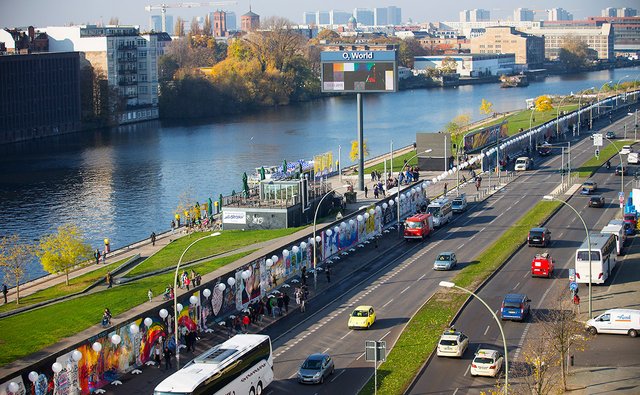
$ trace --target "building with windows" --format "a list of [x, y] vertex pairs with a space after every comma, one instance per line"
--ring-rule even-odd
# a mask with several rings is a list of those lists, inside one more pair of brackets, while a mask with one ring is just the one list
[[456, 54], [447, 56], [416, 56], [414, 63], [414, 70], [424, 70], [430, 68], [441, 68], [443, 61], [454, 61], [457, 67], [456, 73], [463, 77], [474, 77], [497, 76], [503, 74], [509, 75], [514, 73], [515, 67], [515, 54]]
[[317, 12], [313, 11], [309, 11], [311, 12], [304, 12], [303, 15], [302, 23], [305, 25], [313, 25], [317, 24]]
[[247, 32], [255, 31], [259, 28], [260, 24], [260, 18], [258, 14], [253, 13], [250, 8], [250, 11], [241, 16], [241, 30]]
[[603, 8], [601, 15], [603, 17], [632, 17], [637, 16], [637, 10], [632, 8], [616, 8], [608, 7], [604, 9]]
[[526, 8], [518, 8], [514, 10], [514, 21], [533, 21], [534, 19], [534, 11]]
[[586, 43], [589, 49], [594, 51], [596, 59], [614, 61], [614, 30], [610, 23], [603, 23], [600, 25], [589, 25], [576, 24], [575, 21], [572, 23], [549, 23], [545, 22], [542, 26], [524, 30], [526, 32], [537, 36], [544, 37], [545, 51], [545, 58], [549, 60], [554, 60], [558, 59], [560, 50], [568, 38], [577, 38]]
[[[162, 15], [151, 15], [150, 17], [149, 30], [156, 32], [162, 32]], [[169, 35], [173, 35], [174, 27], [173, 16], [168, 14], [164, 17], [166, 17], [166, 31]]]
[[76, 52], [60, 52], [56, 53], [39, 53], [4, 55], [0, 56], [0, 128], [0, 144], [28, 140], [36, 138], [72, 132], [80, 130], [81, 124], [80, 65], [80, 54]]
[[329, 11], [330, 19], [330, 25], [336, 26], [337, 25], [346, 25], [351, 17], [352, 17], [352, 14], [348, 12], [337, 10], [331, 10]]
[[490, 21], [490, 11], [482, 9], [475, 9], [471, 10], [464, 10], [460, 12], [460, 22], [477, 22]]
[[228, 30], [226, 22], [227, 20], [227, 16], [225, 11], [218, 10], [214, 12], [210, 18], [212, 22], [213, 37], [226, 37], [228, 34]]
[[483, 35], [470, 40], [470, 49], [472, 54], [515, 54], [515, 64], [525, 65], [530, 69], [542, 67], [544, 62], [545, 52], [545, 38], [534, 35], [521, 32], [512, 27], [488, 27]]
[[397, 26], [402, 24], [402, 18], [401, 9], [400, 7], [392, 6], [388, 6], [387, 9], [388, 24]]
[[377, 7], [373, 9], [374, 15], [374, 25], [377, 26], [384, 26], [389, 25], [388, 20], [388, 15], [387, 8], [385, 7]]
[[357, 20], [358, 24], [365, 26], [374, 26], [374, 13], [372, 10], [363, 8], [355, 8], [353, 12], [353, 17]]
[[569, 12], [565, 10], [562, 8], [554, 8], [547, 10], [547, 20], [550, 21], [564, 21], [573, 20], [573, 15]]
[[137, 26], [106, 26], [85, 25], [81, 26], [48, 27], [42, 29], [49, 37], [51, 52], [82, 52], [84, 57], [96, 71], [107, 76], [107, 83], [117, 94], [117, 104], [111, 104], [116, 109], [115, 120], [118, 124], [122, 124], [158, 118], [158, 77], [157, 62], [170, 38], [167, 33], [154, 33], [140, 34]]
[[0, 43], [4, 44], [1, 52], [12, 53], [24, 53], [47, 52], [49, 49], [49, 41], [48, 37], [45, 33], [35, 29], [33, 26], [29, 26], [26, 30], [17, 28], [11, 29], [0, 29]]

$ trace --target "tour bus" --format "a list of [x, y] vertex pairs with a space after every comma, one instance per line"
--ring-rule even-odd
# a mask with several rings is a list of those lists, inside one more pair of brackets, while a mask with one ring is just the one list
[[616, 249], [617, 255], [622, 255], [622, 253], [626, 237], [625, 231], [623, 225], [617, 224], [609, 224], [602, 228], [600, 233], [605, 234], [613, 234], [616, 238]]
[[427, 212], [433, 216], [433, 223], [434, 227], [439, 227], [447, 223], [451, 220], [453, 216], [452, 205], [449, 199], [445, 198], [440, 198], [431, 202], [427, 208]]
[[616, 265], [616, 237], [612, 234], [590, 234], [591, 250], [591, 272], [592, 278], [589, 278], [589, 247], [586, 239], [577, 250], [575, 260], [576, 282], [583, 283], [604, 284]]
[[188, 363], [184, 367], [161, 382], [154, 390], [154, 395], [195, 395], [214, 394], [259, 395], [273, 381], [273, 362], [270, 336], [253, 334], [237, 335], [205, 352]]

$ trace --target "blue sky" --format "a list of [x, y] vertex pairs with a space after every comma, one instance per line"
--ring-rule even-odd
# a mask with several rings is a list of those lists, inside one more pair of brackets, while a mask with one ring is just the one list
[[[301, 23], [303, 11], [338, 9], [351, 12], [355, 7], [364, 8], [382, 7], [394, 5], [402, 8], [403, 22], [411, 18], [413, 22], [454, 20], [458, 20], [458, 12], [464, 9], [483, 8], [491, 11], [492, 19], [501, 19], [512, 18], [514, 8], [523, 7], [540, 10], [556, 7], [561, 7], [574, 14], [574, 19], [581, 19], [587, 16], [598, 16], [604, 7], [625, 7], [640, 8], [637, 0], [517, 0], [513, 1], [497, 0], [458, 0], [453, 2], [426, 0], [265, 0], [251, 0], [252, 10], [263, 17], [276, 15], [285, 17], [297, 23]], [[145, 11], [145, 5], [152, 4], [180, 2], [176, 0], [61, 0], [57, 1], [45, 0], [0, 0], [0, 27], [46, 26], [108, 22], [111, 17], [118, 17], [121, 24], [148, 26], [150, 12]], [[194, 16], [200, 16], [219, 7], [203, 7], [188, 9], [181, 8], [169, 9], [168, 13], [189, 20]], [[249, 10], [249, 0], [238, 0], [236, 5], [226, 5], [221, 8], [233, 11], [239, 16]]]

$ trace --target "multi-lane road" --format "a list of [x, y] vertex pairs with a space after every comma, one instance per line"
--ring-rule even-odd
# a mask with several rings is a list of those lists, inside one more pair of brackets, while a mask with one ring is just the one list
[[[334, 286], [313, 301], [314, 309], [302, 320], [298, 317], [288, 317], [269, 328], [267, 332], [273, 339], [275, 380], [266, 393], [306, 393], [313, 394], [356, 393], [373, 374], [373, 364], [364, 360], [364, 340], [386, 340], [388, 348], [392, 347], [405, 325], [422, 304], [435, 292], [440, 281], [449, 279], [470, 262], [523, 214], [560, 183], [560, 157], [556, 154], [538, 165], [536, 170], [524, 173], [502, 190], [474, 206], [466, 213], [455, 217], [453, 223], [437, 231], [428, 242], [407, 244], [401, 241], [366, 264], [366, 269], [358, 271], [350, 278]], [[472, 380], [464, 374], [471, 354], [467, 353], [463, 360], [437, 360], [429, 364], [414, 388], [415, 393], [453, 393], [458, 387], [467, 389], [493, 386], [492, 381]], [[533, 252], [525, 249], [501, 270], [486, 290], [495, 289], [494, 295], [486, 295], [496, 309], [505, 290], [519, 290], [530, 294], [534, 309], [544, 297], [545, 279], [530, 280], [528, 271]], [[322, 386], [304, 386], [297, 383], [296, 374], [298, 368], [309, 353], [325, 352], [334, 356], [336, 371]], [[463, 311], [459, 325], [471, 336], [473, 347], [480, 343], [499, 345], [486, 313], [473, 302]], [[347, 328], [348, 317], [354, 307], [361, 304], [374, 305], [378, 318], [373, 327], [365, 331], [354, 331]], [[583, 239], [573, 218], [566, 213], [562, 224], [570, 224], [566, 231], [554, 226], [554, 248], [566, 248], [566, 254]], [[452, 272], [433, 272], [432, 267], [436, 254], [442, 251], [456, 251], [460, 263]], [[594, 154], [590, 139], [572, 143], [572, 163], [581, 163]], [[515, 353], [526, 324], [507, 323], [508, 341]], [[592, 208], [591, 215], [603, 218], [607, 210]], [[555, 276], [566, 277], [566, 272], [559, 270]], [[565, 267], [562, 256], [558, 254], [560, 266]], [[504, 286], [493, 286], [495, 280]]]

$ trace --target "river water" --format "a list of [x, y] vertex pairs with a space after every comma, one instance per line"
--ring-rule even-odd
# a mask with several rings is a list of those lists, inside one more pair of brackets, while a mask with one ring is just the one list
[[[352, 164], [348, 158], [351, 142], [357, 138], [356, 103], [355, 96], [337, 97], [272, 109], [218, 121], [167, 123], [158, 121], [4, 146], [0, 146], [0, 196], [1, 220], [0, 235], [17, 234], [27, 240], [35, 240], [54, 231], [61, 224], [69, 222], [77, 224], [94, 247], [101, 247], [103, 238], [109, 238], [113, 249], [129, 244], [168, 228], [180, 195], [187, 193], [199, 202], [242, 189], [242, 174], [262, 165], [276, 165], [285, 160], [312, 159], [313, 155], [331, 151], [337, 160], [338, 146], [342, 145], [342, 164]], [[493, 111], [502, 112], [525, 107], [525, 99], [545, 94], [567, 94], [592, 87], [598, 89], [607, 81], [628, 81], [640, 78], [640, 67], [600, 71], [568, 76], [553, 76], [524, 88], [501, 89], [499, 84], [489, 84], [403, 91], [397, 93], [364, 95], [365, 138], [372, 157], [388, 151], [392, 139], [396, 148], [414, 143], [416, 132], [436, 132], [457, 115], [467, 113], [474, 121], [483, 118], [478, 109], [483, 98], [493, 103]], [[29, 278], [36, 277], [44, 273], [36, 262], [29, 269]]]

